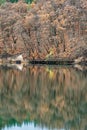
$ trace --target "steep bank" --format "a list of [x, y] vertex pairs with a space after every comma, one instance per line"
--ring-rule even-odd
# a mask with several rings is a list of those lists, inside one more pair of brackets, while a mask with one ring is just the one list
[[87, 1], [85, 0], [75, 0], [77, 1], [69, 0], [43, 0], [37, 0], [37, 2], [30, 5], [27, 5], [27, 4], [20, 1], [20, 2], [12, 4], [11, 3], [7, 3], [0, 8], [0, 53], [1, 55], [7, 53], [12, 55], [22, 53], [24, 58], [34, 60], [38, 59], [41, 60], [48, 60], [50, 59], [55, 60], [53, 59], [58, 60], [58, 58], [62, 58], [62, 59], [66, 58], [70, 59], [74, 59], [78, 57], [84, 56], [86, 59], [87, 51]]

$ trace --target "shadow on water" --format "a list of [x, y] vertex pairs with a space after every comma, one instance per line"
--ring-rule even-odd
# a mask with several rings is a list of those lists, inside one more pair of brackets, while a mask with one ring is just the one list
[[29, 67], [24, 67], [22, 71], [19, 71], [15, 69], [0, 69], [0, 129], [4, 128], [5, 127], [11, 127], [17, 125], [21, 127], [22, 123], [27, 124], [30, 122], [33, 122], [35, 126], [36, 125], [42, 128], [45, 127], [48, 129], [60, 129], [64, 128], [64, 130], [87, 130], [87, 72], [74, 69], [75, 68], [68, 67], [46, 66], [27, 66]]

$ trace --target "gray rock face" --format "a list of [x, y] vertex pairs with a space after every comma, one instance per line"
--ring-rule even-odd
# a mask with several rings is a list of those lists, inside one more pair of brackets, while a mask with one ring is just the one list
[[18, 3], [10, 4], [12, 3], [7, 3], [4, 5], [0, 7], [0, 53], [1, 55], [5, 53], [7, 53], [13, 55], [21, 53], [23, 53], [23, 57], [26, 59], [33, 59], [33, 60], [37, 59], [46, 60], [50, 59], [67, 58], [71, 59], [83, 56], [85, 51], [85, 56], [87, 52], [87, 1], [85, 0], [84, 1], [80, 0], [73, 1], [71, 0], [49, 0], [45, 1], [41, 0], [34, 3], [30, 4], [32, 5], [27, 5], [27, 4], [20, 1]]

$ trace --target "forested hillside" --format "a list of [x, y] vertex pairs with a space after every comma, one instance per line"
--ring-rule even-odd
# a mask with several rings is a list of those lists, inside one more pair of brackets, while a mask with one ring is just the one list
[[67, 58], [72, 59], [84, 55], [86, 58], [87, 52], [87, 1], [85, 0], [43, 0], [36, 0], [36, 1], [29, 4], [20, 0], [20, 1], [15, 3], [7, 2], [0, 7], [0, 54], [7, 53], [14, 55], [13, 54], [23, 53], [23, 56], [28, 59], [46, 59], [46, 60], [50, 59]]

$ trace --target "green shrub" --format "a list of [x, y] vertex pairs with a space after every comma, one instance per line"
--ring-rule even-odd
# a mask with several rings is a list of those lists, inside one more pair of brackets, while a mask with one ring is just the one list
[[33, 0], [25, 0], [26, 3], [32, 3]]
[[[25, 0], [26, 3], [32, 3], [33, 0]], [[13, 2], [18, 2], [18, 0], [10, 0], [10, 2], [15, 3]]]
[[15, 3], [13, 2], [18, 2], [18, 0], [10, 0], [10, 2]]
[[5, 3], [7, 1], [5, 0], [0, 0], [0, 5]]
[[[31, 4], [33, 0], [24, 0], [27, 4]], [[7, 1], [5, 0], [0, 0], [0, 5], [5, 3]], [[18, 0], [8, 0], [12, 3], [18, 2]]]

